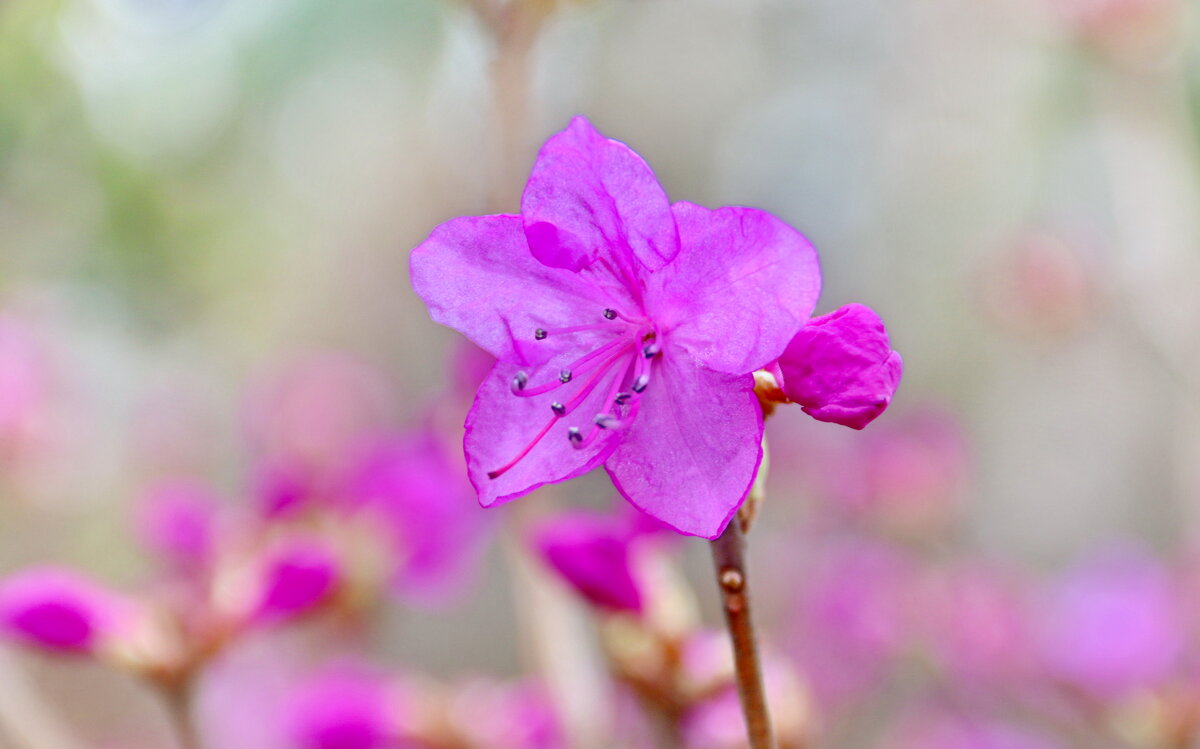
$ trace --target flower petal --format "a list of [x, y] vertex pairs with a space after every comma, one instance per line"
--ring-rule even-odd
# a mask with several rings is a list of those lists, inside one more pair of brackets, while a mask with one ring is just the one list
[[636, 537], [615, 518], [594, 512], [577, 511], [560, 514], [540, 524], [535, 531], [532, 541], [534, 547], [551, 568], [588, 601], [603, 608], [638, 612], [642, 611], [643, 595], [634, 574], [630, 545]]
[[623, 269], [637, 273], [630, 259], [653, 272], [674, 258], [680, 247], [667, 196], [644, 159], [623, 143], [605, 138], [583, 117], [575, 117], [565, 130], [549, 139], [541, 149], [522, 197], [521, 208], [531, 253], [548, 266], [578, 271], [594, 262], [600, 253], [611, 253]]
[[[414, 290], [427, 305], [434, 320], [455, 329], [496, 357], [519, 357], [516, 341], [532, 340], [536, 327], [556, 328], [601, 321], [604, 308], [613, 303], [585, 279], [573, 273], [543, 265], [530, 254], [519, 216], [458, 217], [440, 225], [410, 254], [410, 269]], [[543, 342], [542, 349], [550, 349], [552, 342]]]
[[[594, 416], [602, 411], [606, 388], [600, 384], [571, 414], [558, 419], [520, 461], [493, 479], [488, 474], [506, 465], [520, 454], [554, 417], [551, 402], [567, 401], [576, 389], [564, 388], [536, 396], [524, 397], [512, 394], [511, 384], [519, 365], [501, 359], [481, 386], [466, 421], [464, 444], [469, 478], [477, 491], [480, 503], [486, 507], [522, 496], [543, 485], [567, 480], [598, 467], [612, 451], [616, 433], [604, 435], [586, 448], [576, 449], [567, 437], [569, 426], [579, 426], [586, 434]], [[531, 387], [554, 379], [573, 354], [565, 353], [540, 366], [526, 369]]]
[[621, 494], [642, 511], [685, 534], [711, 538], [719, 536], [749, 492], [762, 457], [763, 415], [753, 392], [754, 383], [752, 375], [732, 376], [696, 367], [689, 362], [663, 357], [656, 366], [651, 384], [645, 392], [637, 418], [605, 466]]
[[750, 208], [728, 207], [712, 210], [682, 201], [672, 206], [683, 247], [675, 262], [654, 277], [647, 301], [652, 316], [666, 326], [669, 340], [686, 348], [703, 366], [722, 372], [741, 375], [762, 367], [778, 357], [812, 313], [820, 291], [821, 279], [817, 253], [804, 236], [769, 213]]
[[903, 367], [900, 355], [891, 349], [888, 336], [881, 320], [873, 310], [861, 304], [852, 304], [812, 320], [795, 337], [779, 360], [779, 366], [784, 378], [783, 388], [788, 397], [802, 406], [804, 411], [818, 420], [861, 429], [886, 410], [901, 378]]

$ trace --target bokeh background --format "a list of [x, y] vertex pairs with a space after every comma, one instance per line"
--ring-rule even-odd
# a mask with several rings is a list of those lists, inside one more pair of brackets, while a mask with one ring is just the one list
[[[818, 746], [901, 746], [916, 708], [942, 711], [948, 687], [905, 628], [935, 615], [897, 579], [917, 567], [922, 589], [970, 570], [999, 568], [1037, 613], [1071, 607], [1052, 592], [1114, 564], [1151, 603], [1122, 588], [1077, 617], [1104, 657], [1139, 635], [1168, 650], [1171, 665], [1048, 719], [985, 696], [954, 715], [1032, 725], [1047, 739], [912, 739], [924, 747], [1192, 746], [1196, 735], [1155, 724], [1194, 686], [1192, 545], [1200, 525], [1200, 63], [1195, 6], [1186, 0], [598, 0], [588, 2], [384, 0], [0, 0], [0, 573], [46, 562], [71, 564], [112, 585], [135, 590], [159, 570], [130, 530], [141, 498], [162, 479], [200, 480], [228, 506], [259, 507], [261, 457], [275, 449], [323, 454], [364, 424], [401, 429], [465, 414], [456, 336], [432, 324], [408, 283], [407, 254], [437, 223], [457, 215], [514, 210], [537, 146], [579, 112], [645, 156], [674, 200], [764, 207], [802, 230], [819, 247], [826, 281], [819, 312], [858, 300], [878, 310], [906, 364], [904, 382], [891, 410], [861, 435], [784, 412], [771, 423], [772, 488], [751, 540], [766, 635], [796, 657]], [[448, 603], [430, 607], [396, 595], [379, 604], [356, 648], [380, 667], [443, 679], [539, 673], [562, 693], [576, 672], [599, 673], [587, 609], [523, 550], [522, 525], [560, 505], [606, 506], [612, 491], [598, 480], [487, 513], [493, 531], [468, 554], [471, 582]], [[170, 747], [168, 723], [154, 697], [135, 680], [91, 662], [0, 650], [0, 748]], [[231, 661], [229, 683], [287, 682], [329, 653], [328, 635], [299, 629], [252, 638]], [[226, 737], [216, 727], [236, 712], [270, 713], [226, 684], [200, 700], [210, 748], [272, 747], [267, 739]], [[710, 625], [717, 625], [704, 543], [688, 540], [677, 550]], [[1049, 662], [1045, 636], [1072, 614], [1032, 616], [1021, 652]], [[970, 594], [946, 606], [990, 633], [1002, 617]], [[1120, 618], [1161, 605], [1170, 624]], [[978, 655], [1005, 635], [964, 647]], [[867, 658], [868, 676], [841, 672]], [[826, 585], [834, 602], [810, 604]]]

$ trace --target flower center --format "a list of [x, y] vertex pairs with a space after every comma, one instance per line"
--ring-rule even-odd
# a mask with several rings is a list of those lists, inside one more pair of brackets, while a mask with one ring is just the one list
[[653, 363], [661, 352], [657, 329], [651, 321], [643, 317], [628, 315], [610, 307], [603, 311], [604, 322], [553, 329], [537, 328], [532, 335], [535, 340], [542, 341], [552, 337], [592, 331], [610, 331], [614, 334], [603, 343], [574, 360], [558, 373], [557, 377], [545, 383], [531, 384], [527, 372], [517, 371], [511, 382], [512, 393], [518, 397], [534, 397], [561, 390], [564, 395], [550, 403], [551, 417], [526, 446], [507, 464], [488, 473], [489, 478], [497, 478], [522, 461], [560, 420], [575, 412], [593, 393], [602, 388], [601, 412], [596, 413], [587, 432], [577, 426], [567, 428], [567, 437], [574, 448], [583, 449], [591, 445], [605, 433], [628, 427], [637, 414], [643, 394], [649, 385]]

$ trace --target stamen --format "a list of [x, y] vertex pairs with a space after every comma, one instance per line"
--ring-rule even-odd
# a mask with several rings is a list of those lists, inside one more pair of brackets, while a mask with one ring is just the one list
[[601, 429], [610, 429], [614, 428], [620, 424], [619, 420], [613, 414], [605, 413], [597, 414], [594, 420], [594, 424]]
[[534, 333], [535, 340], [543, 340], [550, 335], [561, 335], [605, 329], [611, 330], [613, 327], [605, 323], [590, 324], [551, 329], [537, 328]]
[[571, 370], [567, 369], [563, 369], [559, 374], [558, 378], [561, 383], [565, 384], [571, 381], [573, 376]]
[[524, 390], [528, 382], [528, 376], [526, 372], [522, 371], [518, 371], [514, 376], [511, 382], [511, 390], [515, 393], [519, 393]]
[[565, 416], [567, 412], [566, 407], [561, 403], [556, 401], [551, 403], [550, 408], [556, 415], [560, 417]]
[[645, 373], [638, 376], [634, 381], [631, 387], [634, 393], [640, 394], [646, 389], [649, 383], [649, 373]]
[[580, 429], [577, 427], [568, 427], [568, 439], [574, 446], [579, 447], [582, 440], [582, 435]]
[[489, 471], [487, 475], [491, 479], [495, 479], [509, 470], [526, 457], [529, 453], [551, 429], [558, 421], [558, 417], [553, 417], [539, 432], [510, 462], [495, 470]]
[[603, 315], [606, 319], [611, 320], [616, 319], [618, 315], [617, 311], [611, 308], [606, 308], [603, 313]]
[[633, 397], [631, 393], [623, 392], [618, 394], [614, 400], [614, 404], [618, 406], [623, 406], [629, 399]]
[[661, 352], [661, 347], [656, 341], [652, 341], [643, 348], [643, 353], [646, 359], [653, 358]]

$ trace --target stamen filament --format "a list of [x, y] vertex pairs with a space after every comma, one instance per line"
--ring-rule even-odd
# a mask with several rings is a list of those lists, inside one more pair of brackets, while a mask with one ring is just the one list
[[529, 453], [551, 429], [558, 421], [558, 417], [556, 416], [549, 420], [539, 432], [510, 462], [495, 470], [489, 471], [487, 475], [491, 479], [495, 479], [509, 470], [526, 457]]

